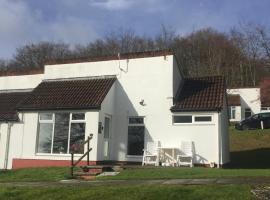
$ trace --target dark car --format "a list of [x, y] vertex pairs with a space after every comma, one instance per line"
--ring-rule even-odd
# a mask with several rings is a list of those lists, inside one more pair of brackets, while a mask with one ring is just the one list
[[265, 128], [270, 128], [270, 112], [263, 112], [265, 113], [261, 113], [255, 114], [239, 122], [235, 125], [235, 128], [239, 130], [256, 129], [260, 129], [262, 128], [267, 129]]

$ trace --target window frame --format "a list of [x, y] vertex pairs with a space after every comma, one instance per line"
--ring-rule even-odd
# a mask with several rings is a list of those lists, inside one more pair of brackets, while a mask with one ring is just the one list
[[[86, 131], [86, 120], [84, 116], [84, 119], [74, 120], [72, 118], [72, 114], [87, 114], [84, 112], [77, 112], [63, 111], [59, 112], [55, 111], [56, 112], [39, 112], [38, 115], [38, 121], [36, 143], [35, 154], [38, 155], [44, 155], [63, 156], [69, 156], [70, 154], [70, 143], [71, 125], [73, 123], [85, 123], [85, 133]], [[69, 119], [68, 136], [67, 153], [53, 153], [53, 146], [55, 131], [55, 114], [57, 114], [58, 113], [69, 113]], [[51, 142], [51, 151], [50, 153], [46, 153], [38, 152], [39, 134], [39, 128], [41, 123], [45, 123], [44, 124], [48, 123], [53, 124], [53, 126], [51, 136], [52, 137]], [[43, 120], [39, 117], [43, 114], [52, 114], [52, 119], [48, 120]], [[82, 154], [76, 154], [79, 155], [84, 155]]]
[[261, 107], [261, 111], [269, 111], [270, 109], [270, 107]]
[[[236, 119], [236, 106], [229, 106], [229, 113], [230, 111], [229, 115], [229, 119], [234, 120]], [[232, 118], [232, 114], [234, 110], [234, 118]]]
[[[128, 130], [130, 126], [137, 127], [144, 127], [144, 131], [143, 135], [144, 143], [143, 145], [145, 146], [145, 116], [128, 116], [127, 121], [127, 149], [126, 156], [128, 157], [132, 157], [136, 158], [136, 157], [140, 158], [144, 155], [132, 155], [128, 154], [129, 150], [128, 150], [129, 148], [129, 144], [128, 146], [129, 142], [128, 143], [129, 139], [129, 135]], [[143, 123], [128, 123], [130, 122], [129, 119], [131, 118], [143, 118]]]
[[[213, 114], [173, 114], [172, 117], [172, 125], [176, 126], [187, 125], [212, 125], [216, 123], [214, 123]], [[192, 118], [192, 119], [191, 123], [174, 123], [174, 117], [177, 116], [191, 116]], [[211, 117], [211, 121], [195, 121], [196, 116], [197, 117]]]

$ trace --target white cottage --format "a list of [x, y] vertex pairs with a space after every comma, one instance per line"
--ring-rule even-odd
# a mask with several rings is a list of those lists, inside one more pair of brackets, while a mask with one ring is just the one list
[[106, 162], [142, 162], [142, 151], [147, 141], [160, 141], [162, 146], [180, 147], [181, 141], [192, 141], [194, 146], [194, 163], [204, 165], [211, 163], [222, 165], [229, 162], [229, 140], [225, 82], [222, 77], [183, 78], [174, 55], [168, 51], [157, 51], [153, 52], [134, 53], [91, 59], [77, 59], [65, 61], [56, 61], [48, 63], [44, 68], [44, 73], [27, 75], [0, 76], [0, 168], [11, 169], [29, 167], [70, 166], [70, 149], [77, 147], [77, 158], [84, 153], [81, 143], [92, 133], [91, 145], [93, 149], [90, 154], [91, 164]]
[[240, 121], [251, 116], [252, 115], [261, 112], [261, 91], [260, 87], [253, 87], [248, 88], [233, 88], [227, 89], [228, 99], [228, 106], [229, 118], [231, 122], [235, 122]]

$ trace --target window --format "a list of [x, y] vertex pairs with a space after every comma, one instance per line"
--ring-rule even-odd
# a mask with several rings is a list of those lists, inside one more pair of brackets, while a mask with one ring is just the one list
[[72, 150], [76, 153], [84, 154], [84, 149], [83, 144], [85, 136], [85, 118], [84, 113], [41, 113], [39, 116], [39, 123], [37, 145], [37, 152], [40, 153], [66, 154]]
[[234, 106], [230, 106], [229, 109], [229, 119], [235, 119], [236, 117], [235, 118], [236, 112], [236, 107]]
[[145, 133], [144, 118], [142, 117], [129, 117], [128, 132], [128, 155], [140, 156], [143, 155], [144, 141], [144, 131]]
[[266, 111], [270, 110], [270, 107], [261, 107], [261, 111]]
[[212, 122], [212, 116], [210, 115], [174, 115], [173, 118], [173, 124], [200, 124]]
[[211, 122], [212, 121], [212, 117], [210, 116], [195, 116], [195, 122]]
[[251, 110], [250, 108], [245, 108], [245, 118], [247, 118], [251, 116], [252, 115]]
[[179, 116], [173, 116], [173, 123], [176, 123], [174, 124], [179, 123], [192, 123], [192, 115], [183, 115]]

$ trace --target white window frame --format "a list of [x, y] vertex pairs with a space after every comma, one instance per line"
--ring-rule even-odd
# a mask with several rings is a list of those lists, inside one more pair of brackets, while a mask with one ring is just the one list
[[[213, 114], [173, 114], [172, 117], [172, 125], [177, 125], [175, 126], [181, 125], [179, 126], [184, 125], [213, 125], [214, 123]], [[192, 118], [192, 122], [190, 123], [174, 123], [174, 117], [177, 116], [191, 116]], [[211, 117], [211, 121], [199, 121], [201, 122], [195, 121], [195, 117]]]
[[[128, 128], [130, 126], [143, 126], [144, 128], [144, 146], [145, 144], [145, 118], [146, 120], [145, 116], [128, 116], [127, 121], [128, 119], [127, 124], [128, 124], [127, 129], [127, 149], [126, 156], [132, 158], [132, 157], [135, 158], [140, 158], [144, 156], [142, 155], [129, 155], [128, 152]], [[129, 119], [132, 118], [143, 118], [143, 123], [129, 123]]]
[[[38, 115], [38, 126], [37, 131], [36, 148], [35, 155], [45, 155], [64, 156], [69, 156], [70, 154], [70, 138], [71, 124], [74, 123], [85, 123], [85, 132], [86, 130], [86, 121], [84, 116], [84, 120], [81, 119], [77, 120], [73, 120], [72, 118], [72, 114], [77, 114], [81, 113], [85, 115], [87, 114], [84, 112], [74, 112], [64, 111], [62, 112], [40, 112]], [[59, 154], [61, 153], [53, 153], [53, 146], [54, 138], [55, 130], [54, 132], [55, 126], [55, 114], [58, 113], [69, 113], [69, 125], [68, 136], [68, 140], [67, 153]], [[39, 127], [40, 123], [52, 123], [53, 125], [52, 131], [51, 148], [51, 152], [49, 153], [42, 153], [38, 152], [38, 148], [39, 132]], [[43, 114], [52, 114], [52, 119], [50, 120], [43, 120], [39, 117]], [[84, 155], [82, 154], [76, 154], [79, 155]]]
[[261, 111], [266, 111], [270, 110], [270, 107], [261, 107]]
[[[230, 113], [230, 119], [234, 120], [235, 118], [236, 120], [236, 106], [229, 106], [230, 110], [229, 109]], [[234, 114], [234, 118], [232, 118], [232, 117], [233, 109], [235, 113]]]

